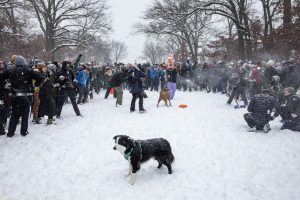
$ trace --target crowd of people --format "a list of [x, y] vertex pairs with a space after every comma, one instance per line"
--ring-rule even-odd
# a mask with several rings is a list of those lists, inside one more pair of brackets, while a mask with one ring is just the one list
[[295, 131], [300, 131], [300, 98], [296, 93], [300, 84], [300, 60], [293, 59], [276, 63], [272, 59], [267, 62], [246, 62], [240, 61], [236, 63], [214, 62], [205, 62], [201, 64], [194, 62], [179, 63], [169, 62], [161, 64], [131, 64], [125, 65], [121, 63], [112, 65], [107, 64], [102, 66], [93, 63], [79, 64], [79, 59], [73, 63], [68, 61], [47, 63], [35, 58], [29, 62], [21, 56], [13, 55], [8, 63], [0, 61], [0, 135], [14, 136], [17, 125], [21, 124], [20, 134], [25, 137], [28, 133], [28, 127], [29, 115], [35, 124], [40, 124], [43, 117], [47, 116], [47, 125], [51, 125], [56, 120], [61, 118], [63, 106], [70, 101], [77, 116], [83, 117], [78, 106], [87, 102], [89, 98], [92, 99], [94, 93], [99, 94], [101, 89], [105, 91], [104, 99], [107, 99], [112, 91], [116, 100], [116, 106], [122, 105], [123, 99], [123, 90], [128, 89], [132, 95], [130, 112], [135, 112], [136, 99], [139, 99], [139, 112], [144, 112], [143, 99], [147, 97], [145, 90], [157, 91], [161, 88], [168, 89], [170, 98], [174, 98], [176, 90], [193, 91], [219, 92], [228, 96], [227, 104], [236, 103], [235, 108], [247, 108], [249, 112], [243, 115], [251, 131], [261, 131], [268, 132], [270, 128], [269, 121], [281, 115], [282, 129], [289, 129]]

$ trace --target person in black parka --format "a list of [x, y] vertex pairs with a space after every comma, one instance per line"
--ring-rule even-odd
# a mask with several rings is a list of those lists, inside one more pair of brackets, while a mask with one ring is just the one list
[[146, 77], [146, 74], [141, 70], [141, 66], [140, 64], [137, 66], [135, 66], [130, 70], [128, 80], [130, 93], [132, 93], [132, 98], [130, 110], [132, 112], [136, 111], [135, 110], [135, 103], [137, 98], [139, 98], [139, 111], [141, 112], [145, 112], [145, 110], [143, 106], [143, 81], [142, 79]]
[[[275, 97], [269, 95], [270, 90], [263, 90], [264, 93], [255, 95], [251, 100], [248, 106], [248, 109], [249, 113], [244, 114], [244, 118], [251, 129], [251, 130], [255, 128], [258, 131], [263, 131], [267, 132], [270, 130], [269, 121], [272, 120], [271, 114], [274, 108], [278, 109], [277, 100]], [[278, 116], [278, 114], [275, 115]]]
[[286, 104], [282, 106], [281, 107], [281, 116], [283, 120], [283, 124], [281, 128], [281, 130], [287, 129], [300, 132], [300, 98], [299, 96], [295, 94], [295, 91], [293, 87], [289, 87], [284, 89], [284, 95], [286, 99]]
[[39, 95], [40, 103], [38, 111], [38, 115], [36, 121], [37, 124], [39, 124], [41, 119], [42, 116], [43, 118], [46, 114], [48, 116], [47, 125], [51, 125], [53, 122], [53, 117], [55, 114], [55, 103], [51, 93], [52, 91], [51, 85], [52, 85], [50, 77], [50, 75], [47, 70], [48, 70], [46, 65], [44, 64], [38, 64], [37, 67], [41, 74], [44, 78], [44, 80], [40, 87], [39, 88]]
[[57, 109], [57, 114], [56, 112], [57, 118], [60, 118], [63, 106], [67, 98], [69, 97], [71, 101], [73, 108], [77, 116], [82, 116], [76, 103], [75, 91], [75, 87], [74, 82], [77, 82], [77, 80], [76, 80], [73, 72], [70, 68], [71, 63], [66, 61], [65, 60], [62, 64], [62, 68], [61, 69], [57, 74], [57, 83], [59, 83], [61, 88], [60, 94], [60, 98]]
[[25, 136], [28, 134], [27, 128], [28, 130], [28, 120], [30, 111], [30, 107], [32, 102], [33, 90], [32, 81], [34, 80], [36, 81], [36, 85], [40, 85], [43, 81], [43, 77], [38, 74], [31, 69], [27, 67], [27, 63], [25, 59], [21, 56], [17, 56], [15, 66], [12, 70], [6, 71], [0, 75], [0, 80], [6, 79], [10, 79], [13, 94], [12, 101], [12, 113], [11, 118], [9, 123], [9, 127], [7, 135], [9, 137], [13, 137], [20, 117], [22, 118], [20, 135]]
[[122, 71], [117, 73], [113, 75], [109, 82], [109, 87], [114, 89], [114, 92], [116, 92], [117, 99], [116, 102], [116, 106], [118, 105], [122, 105], [123, 95], [122, 83], [126, 82], [128, 78], [128, 70], [124, 68], [123, 67]]

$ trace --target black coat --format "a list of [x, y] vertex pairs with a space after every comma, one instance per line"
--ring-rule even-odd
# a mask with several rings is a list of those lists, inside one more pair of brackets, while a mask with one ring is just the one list
[[128, 81], [129, 85], [130, 93], [136, 93], [143, 92], [143, 83], [142, 78], [146, 78], [146, 74], [142, 71], [134, 68], [135, 69], [131, 69], [133, 70], [129, 72], [130, 76], [129, 74]]
[[0, 74], [0, 80], [9, 79], [11, 83], [12, 90], [14, 94], [21, 93], [33, 93], [33, 88], [32, 81], [35, 80], [37, 86], [41, 84], [43, 80], [43, 78], [39, 73], [35, 72], [31, 69], [24, 66], [17, 66], [13, 69], [8, 71], [3, 72], [5, 73]]
[[272, 81], [272, 77], [276, 75], [278, 75], [278, 74], [275, 68], [271, 67], [266, 67], [264, 72], [264, 76], [266, 80], [266, 82], [270, 82]]
[[5, 98], [5, 88], [4, 87], [6, 83], [4, 79], [1, 79], [0, 82], [0, 100], [4, 100]]
[[169, 82], [176, 83], [177, 77], [177, 70], [175, 69], [167, 69], [166, 73], [167, 75], [167, 81]]
[[293, 114], [293, 113], [297, 115], [297, 117], [295, 118], [291, 117], [291, 120], [292, 118], [294, 122], [295, 121], [300, 122], [300, 97], [297, 95], [289, 95], [291, 96], [286, 97], [286, 110], [288, 114]]
[[119, 73], [114, 74], [110, 80], [109, 85], [111, 88], [116, 87], [120, 87], [123, 82], [126, 82], [128, 78], [127, 73], [121, 72]]
[[47, 115], [52, 118], [55, 113], [55, 104], [52, 96], [52, 92], [51, 79], [50, 79], [48, 74], [42, 74], [44, 77], [45, 78], [43, 82], [40, 87], [39, 96], [40, 100], [39, 111], [39, 117], [44, 117], [42, 116]]
[[272, 110], [274, 109], [272, 108], [278, 108], [277, 102], [276, 98], [273, 97], [267, 94], [256, 94], [251, 100], [248, 106], [248, 110], [253, 118], [256, 124], [263, 125], [267, 124], [269, 122]]
[[40, 87], [39, 96], [39, 97], [41, 100], [41, 101], [45, 99], [47, 99], [47, 100], [52, 98], [52, 94], [51, 85], [50, 78], [49, 80], [48, 74], [44, 74], [43, 72], [42, 76], [44, 77], [44, 80]]
[[[75, 78], [74, 74], [72, 70], [66, 68], [62, 68], [59, 72], [58, 70], [57, 76], [57, 80], [56, 81], [61, 84], [60, 85], [62, 89], [74, 89], [75, 87], [74, 83], [73, 82]], [[64, 76], [65, 78], [63, 81], [62, 79], [61, 81], [60, 76]]]

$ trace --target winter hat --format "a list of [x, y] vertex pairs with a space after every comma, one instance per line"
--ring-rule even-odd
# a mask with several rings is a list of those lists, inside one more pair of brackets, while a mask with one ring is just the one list
[[280, 77], [277, 75], [273, 76], [272, 77], [272, 81], [274, 81], [276, 83], [280, 83]]
[[284, 91], [284, 92], [288, 92], [290, 94], [295, 94], [295, 89], [292, 87], [287, 87], [289, 88], [285, 88]]
[[57, 67], [56, 66], [55, 64], [49, 64], [48, 66], [48, 70], [55, 72]]
[[17, 56], [15, 55], [13, 55], [10, 60], [11, 62], [15, 64]]
[[63, 61], [62, 64], [62, 68], [66, 69], [68, 64], [71, 64], [71, 62], [67, 61]]
[[47, 68], [47, 66], [43, 63], [39, 63], [37, 64], [37, 68], [41, 73], [42, 71], [43, 68]]
[[25, 58], [21, 56], [17, 56], [16, 59], [15, 65], [18, 66], [26, 66], [27, 64], [27, 62]]
[[271, 66], [269, 67], [274, 66], [275, 62], [273, 60], [269, 60], [266, 64], [266, 66]]

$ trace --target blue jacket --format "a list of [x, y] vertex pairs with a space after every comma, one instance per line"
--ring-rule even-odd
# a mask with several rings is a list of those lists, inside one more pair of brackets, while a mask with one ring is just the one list
[[88, 74], [86, 74], [84, 70], [80, 70], [82, 71], [79, 71], [77, 76], [76, 79], [78, 82], [79, 86], [84, 87], [88, 86], [87, 85], [87, 82], [89, 77]]
[[131, 81], [129, 83], [129, 87], [130, 93], [136, 93], [141, 92], [143, 91], [143, 87], [141, 78], [145, 78], [146, 76], [146, 74], [140, 70], [138, 70], [134, 68], [130, 73], [132, 77], [131, 76]]
[[165, 71], [164, 70], [160, 70], [159, 72], [159, 76], [161, 81], [165, 81]]
[[157, 79], [159, 74], [159, 73], [156, 67], [152, 67], [150, 72], [151, 74], [151, 79]]

